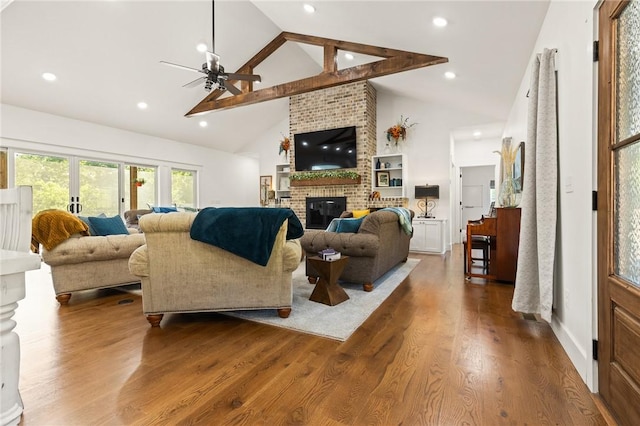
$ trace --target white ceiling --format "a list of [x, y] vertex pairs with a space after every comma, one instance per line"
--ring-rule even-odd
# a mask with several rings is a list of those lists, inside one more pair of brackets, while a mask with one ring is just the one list
[[[160, 64], [160, 59], [199, 69], [205, 57], [194, 48], [199, 41], [211, 42], [211, 1], [40, 1], [16, 0], [7, 5], [4, 0], [1, 17], [1, 102], [8, 104], [178, 141], [211, 147], [230, 152], [241, 152], [244, 146], [259, 138], [262, 133], [287, 117], [288, 101], [283, 99], [187, 118], [183, 116], [207, 94], [202, 88], [181, 88], [199, 75]], [[377, 89], [485, 115], [489, 124], [506, 120], [548, 6], [548, 1], [306, 1], [317, 7], [314, 14], [304, 13], [302, 1], [217, 1], [216, 5], [215, 48], [226, 71], [234, 71], [283, 30], [293, 32], [447, 57], [448, 63], [371, 80]], [[259, 88], [316, 74], [321, 71], [322, 49], [303, 47], [291, 42], [282, 47], [256, 70], [264, 80]], [[446, 28], [436, 28], [431, 23], [433, 16], [443, 16], [450, 22]], [[58, 78], [54, 83], [41, 79], [42, 72], [53, 72]], [[443, 78], [444, 71], [454, 71], [458, 76], [453, 82]], [[148, 110], [141, 111], [136, 106], [141, 100], [149, 104]], [[204, 119], [209, 127], [201, 128], [197, 122]], [[352, 66], [341, 58], [341, 66]]]

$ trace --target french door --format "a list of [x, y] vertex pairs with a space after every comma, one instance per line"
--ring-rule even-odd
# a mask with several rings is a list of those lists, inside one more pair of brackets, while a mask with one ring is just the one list
[[145, 208], [149, 205], [154, 205], [156, 198], [155, 182], [156, 168], [115, 162], [49, 154], [13, 152], [15, 185], [29, 185], [33, 187], [34, 212], [49, 209], [60, 209], [85, 216], [95, 216], [101, 214], [111, 217], [119, 214], [128, 209]]
[[598, 355], [599, 393], [621, 425], [640, 425], [640, 47], [640, 0], [622, 1], [604, 1], [599, 10], [599, 39], [600, 53], [598, 73], [598, 305], [598, 327], [599, 345]]

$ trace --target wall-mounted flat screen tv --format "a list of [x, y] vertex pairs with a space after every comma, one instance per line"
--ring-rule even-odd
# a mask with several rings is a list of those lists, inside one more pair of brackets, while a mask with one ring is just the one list
[[304, 133], [294, 134], [295, 171], [315, 171], [335, 169], [353, 168], [357, 168], [356, 135], [356, 126], [347, 127]]

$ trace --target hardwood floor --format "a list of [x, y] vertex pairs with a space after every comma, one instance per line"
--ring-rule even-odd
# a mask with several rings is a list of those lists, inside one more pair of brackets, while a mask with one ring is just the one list
[[47, 270], [27, 273], [27, 298], [20, 302], [16, 316], [22, 347], [20, 388], [25, 407], [22, 425], [213, 425], [224, 424], [395, 425], [488, 425], [517, 424], [606, 425], [589, 392], [546, 323], [524, 319], [510, 309], [512, 285], [465, 282], [462, 272], [462, 251], [459, 245], [445, 256], [412, 255], [423, 259], [408, 278], [345, 343], [214, 314], [166, 315], [161, 329], [152, 329], [142, 314], [140, 296], [134, 292], [106, 290], [75, 293], [67, 307], [57, 305]]

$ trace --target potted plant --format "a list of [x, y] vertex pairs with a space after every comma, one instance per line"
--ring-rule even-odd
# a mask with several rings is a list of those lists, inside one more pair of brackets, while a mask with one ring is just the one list
[[144, 183], [145, 185], [145, 179], [143, 178], [135, 178], [133, 182], [137, 187], [141, 187]]

